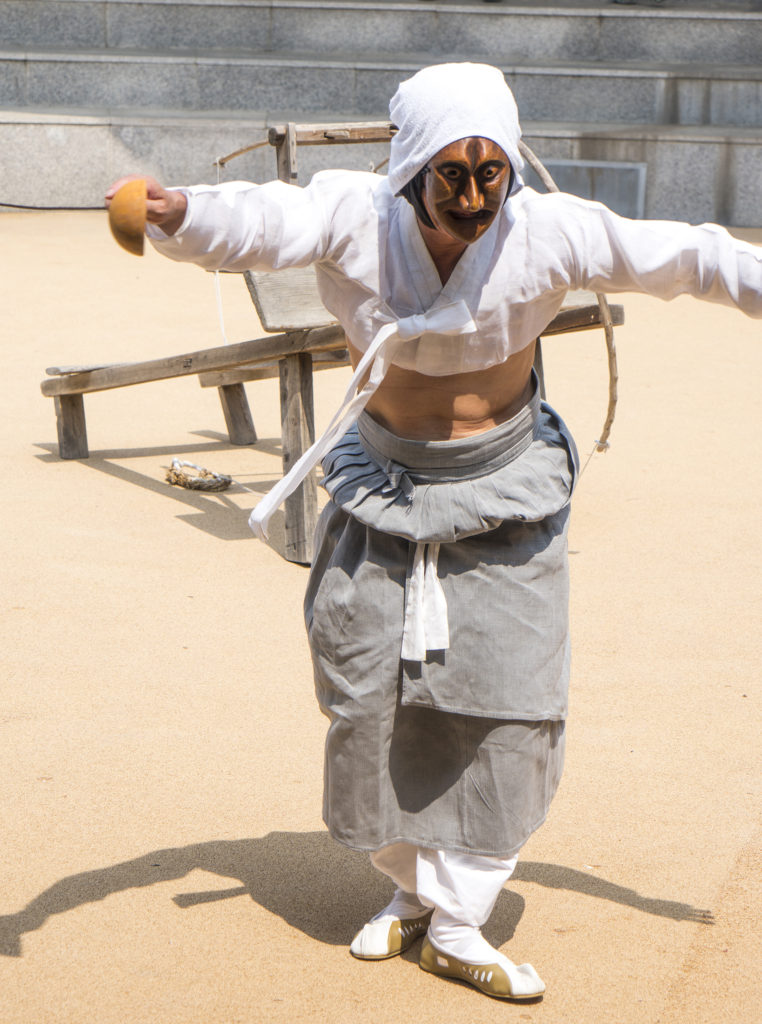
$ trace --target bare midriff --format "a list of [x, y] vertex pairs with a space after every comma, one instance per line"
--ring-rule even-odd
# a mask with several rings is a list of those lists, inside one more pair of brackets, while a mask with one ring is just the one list
[[[487, 431], [511, 418], [524, 406], [531, 396], [531, 374], [535, 345], [531, 344], [502, 363], [484, 370], [444, 376], [430, 376], [392, 365], [365, 408], [383, 427], [398, 436], [416, 440], [447, 440], [465, 437]], [[362, 353], [348, 341], [351, 363], [356, 367]]]
[[[531, 376], [535, 347], [534, 342], [500, 364], [483, 370], [445, 376], [430, 376], [392, 365], [365, 408], [381, 425], [398, 436], [415, 440], [450, 440], [479, 434], [498, 426], [519, 412], [531, 396]], [[428, 226], [418, 219], [417, 226], [442, 283], [446, 284], [466, 249], [484, 235], [505, 202], [511, 182], [509, 158], [495, 142], [477, 136], [460, 139], [441, 149], [430, 161], [425, 180], [423, 200], [431, 222]], [[362, 354], [348, 341], [349, 354], [354, 367]]]

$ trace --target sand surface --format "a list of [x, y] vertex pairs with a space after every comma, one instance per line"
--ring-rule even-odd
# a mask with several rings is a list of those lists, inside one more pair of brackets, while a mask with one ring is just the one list
[[[682, 299], [671, 304], [624, 296], [627, 323], [617, 332], [622, 392], [610, 453], [591, 459], [577, 491], [571, 539], [574, 662], [566, 773], [547, 823], [530, 841], [485, 933], [515, 961], [531, 960], [549, 986], [541, 1004], [507, 1005], [419, 971], [416, 946], [402, 958], [372, 965], [352, 960], [346, 948], [354, 932], [385, 900], [390, 889], [361, 856], [333, 844], [320, 821], [324, 720], [316, 708], [300, 612], [306, 569], [288, 563], [273, 549], [250, 538], [247, 511], [280, 473], [277, 385], [271, 381], [248, 386], [260, 442], [254, 449], [229, 445], [217, 396], [189, 378], [93, 395], [86, 399], [91, 457], [81, 461], [59, 461], [52, 400], [41, 396], [38, 385], [49, 365], [150, 358], [220, 343], [212, 277], [149, 253], [141, 261], [116, 249], [100, 213], [0, 214], [5, 415], [2, 419], [3, 578], [0, 719], [0, 1024], [224, 1024], [536, 1021], [540, 1024], [749, 1024], [760, 1019], [762, 942], [760, 791], [760, 323], [727, 309]], [[548, 340], [545, 355], [550, 397], [568, 419], [585, 459], [604, 419], [606, 382], [603, 335], [593, 332]], [[174, 454], [231, 475], [240, 483], [221, 495], [204, 495], [167, 486], [164, 472]], [[233, 342], [257, 335], [256, 318], [240, 278], [222, 279], [228, 338]], [[341, 369], [317, 375], [318, 427], [326, 422], [348, 378]]]

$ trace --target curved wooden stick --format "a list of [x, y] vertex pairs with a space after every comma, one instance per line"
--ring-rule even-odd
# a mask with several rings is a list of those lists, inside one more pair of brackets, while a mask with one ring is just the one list
[[[605, 421], [599, 438], [596, 442], [596, 451], [603, 452], [609, 447], [608, 440], [615, 416], [618, 397], [618, 367], [612, 319], [607, 298], [603, 293], [596, 293], [596, 299], [600, 309], [607, 350], [609, 379], [609, 398]], [[560, 191], [550, 174], [536, 155], [524, 141], [520, 139], [519, 148], [522, 156], [535, 172], [546, 189], [550, 192]]]

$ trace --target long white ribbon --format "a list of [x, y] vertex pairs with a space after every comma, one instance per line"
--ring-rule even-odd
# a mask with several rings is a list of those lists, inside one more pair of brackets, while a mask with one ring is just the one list
[[412, 570], [406, 584], [403, 633], [401, 655], [403, 660], [424, 661], [428, 651], [449, 649], [449, 626], [446, 600], [437, 569], [440, 544], [420, 542], [416, 545]]
[[[260, 500], [249, 518], [249, 525], [258, 539], [266, 539], [269, 520], [279, 506], [299, 485], [336, 442], [357, 419], [360, 413], [380, 384], [401, 345], [426, 333], [449, 335], [476, 333], [476, 327], [465, 301], [459, 301], [385, 324], [379, 331], [357, 365], [342, 403], [323, 435], [301, 456], [286, 475]], [[358, 391], [358, 386], [370, 367], [370, 375], [364, 386]]]

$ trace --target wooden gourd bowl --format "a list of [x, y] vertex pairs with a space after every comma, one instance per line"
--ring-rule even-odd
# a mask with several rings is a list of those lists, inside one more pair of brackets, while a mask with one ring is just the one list
[[147, 192], [145, 179], [133, 179], [121, 187], [115, 194], [108, 209], [109, 225], [113, 236], [120, 246], [132, 254], [142, 256], [144, 252], [144, 233], [146, 221], [146, 210]]

